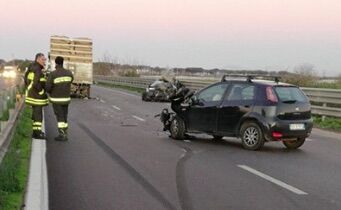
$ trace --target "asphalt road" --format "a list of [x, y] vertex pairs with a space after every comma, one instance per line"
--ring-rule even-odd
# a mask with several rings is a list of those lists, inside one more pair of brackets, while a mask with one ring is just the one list
[[73, 100], [70, 109], [70, 117], [69, 142], [56, 142], [52, 139], [57, 135], [56, 121], [51, 106], [45, 110], [46, 130], [48, 138], [47, 152], [50, 210], [99, 209], [181, 209], [185, 210], [198, 209], [330, 209], [341, 209], [341, 135], [314, 129], [312, 135], [301, 149], [294, 151], [287, 150], [280, 142], [267, 143], [262, 150], [257, 152], [244, 150], [238, 140], [228, 137], [221, 141], [213, 141], [210, 136], [200, 135], [188, 141], [173, 141], [162, 130], [161, 123], [153, 116], [169, 105], [164, 103], [154, 103], [142, 102], [140, 96], [116, 90], [93, 86], [92, 94], [99, 99]]

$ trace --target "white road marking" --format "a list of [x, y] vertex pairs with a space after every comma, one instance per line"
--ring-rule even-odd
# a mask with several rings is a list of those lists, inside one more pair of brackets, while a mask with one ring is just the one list
[[184, 142], [188, 143], [192, 143], [191, 142], [190, 140], [184, 140]]
[[112, 105], [113, 108], [120, 111], [121, 109], [118, 107], [114, 105]]
[[315, 140], [308, 138], [307, 137], [306, 141], [311, 142], [313, 142]]
[[102, 103], [107, 103], [102, 99], [100, 99], [101, 104]]
[[145, 121], [145, 119], [139, 117], [134, 115], [132, 115], [132, 117], [140, 121], [146, 122]]
[[254, 169], [248, 166], [244, 165], [237, 165], [238, 167], [243, 169], [266, 180], [273, 183], [294, 193], [300, 195], [306, 195], [309, 194], [296, 188], [281, 181], [265, 174]]

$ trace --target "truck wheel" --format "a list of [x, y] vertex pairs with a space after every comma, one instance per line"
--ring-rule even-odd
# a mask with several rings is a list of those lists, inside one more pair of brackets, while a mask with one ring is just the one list
[[223, 136], [217, 135], [213, 135], [213, 140], [220, 140], [224, 137]]
[[241, 126], [240, 133], [243, 148], [247, 149], [248, 150], [258, 150], [264, 145], [265, 141], [262, 130], [261, 129], [257, 123], [253, 122], [246, 122]]
[[87, 97], [90, 98], [90, 89], [91, 91], [90, 84], [87, 89]]
[[289, 149], [296, 149], [300, 147], [304, 144], [305, 140], [305, 138], [298, 138], [297, 140], [287, 141], [283, 141], [283, 144]]
[[185, 137], [185, 132], [186, 132], [184, 120], [177, 116], [176, 117], [175, 116], [171, 122], [170, 128], [171, 138], [178, 140], [183, 140]]
[[82, 85], [79, 90], [79, 96], [82, 98], [90, 98], [90, 85]]

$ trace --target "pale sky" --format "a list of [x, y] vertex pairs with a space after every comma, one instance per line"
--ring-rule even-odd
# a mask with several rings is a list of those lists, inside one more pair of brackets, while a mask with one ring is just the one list
[[123, 62], [168, 67], [199, 67], [210, 68], [283, 70], [292, 68], [296, 65], [303, 63], [313, 63], [320, 74], [333, 75], [341, 74], [341, 0], [335, 0], [99, 0], [95, 1], [91, 0], [0, 0], [0, 57], [8, 60], [12, 58], [33, 58], [36, 52], [48, 52], [50, 35], [64, 35], [72, 37], [91, 37], [94, 42], [94, 60], [102, 59], [106, 54]]

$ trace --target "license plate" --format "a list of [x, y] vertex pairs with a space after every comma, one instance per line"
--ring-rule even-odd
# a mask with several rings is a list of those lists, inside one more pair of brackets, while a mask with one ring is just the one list
[[305, 125], [303, 124], [290, 124], [290, 130], [305, 130]]

